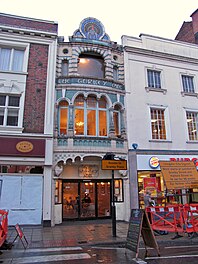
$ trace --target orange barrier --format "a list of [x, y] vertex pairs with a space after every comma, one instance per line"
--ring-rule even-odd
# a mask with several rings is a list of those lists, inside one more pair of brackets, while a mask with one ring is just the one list
[[185, 204], [183, 207], [183, 211], [184, 219], [185, 229], [187, 233], [198, 232], [198, 204]]
[[160, 206], [148, 207], [147, 206], [146, 211], [150, 220], [151, 226], [153, 230], [158, 230], [163, 231], [174, 232], [178, 233], [179, 232], [183, 232], [183, 217], [181, 209], [182, 209], [180, 205], [171, 205], [167, 206]]
[[8, 231], [8, 212], [4, 211], [5, 210], [0, 210], [0, 248], [3, 245], [6, 239]]

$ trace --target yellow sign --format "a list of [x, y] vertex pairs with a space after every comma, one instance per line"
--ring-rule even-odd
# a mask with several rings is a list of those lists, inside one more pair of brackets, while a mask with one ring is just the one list
[[198, 188], [198, 173], [195, 165], [193, 161], [182, 161], [178, 162], [174, 161], [171, 162], [167, 161], [159, 161], [161, 170], [167, 189], [181, 189], [194, 188]]
[[31, 142], [27, 141], [21, 141], [16, 144], [16, 149], [20, 152], [27, 153], [33, 150], [33, 144]]
[[127, 161], [125, 160], [102, 160], [102, 170], [127, 170]]

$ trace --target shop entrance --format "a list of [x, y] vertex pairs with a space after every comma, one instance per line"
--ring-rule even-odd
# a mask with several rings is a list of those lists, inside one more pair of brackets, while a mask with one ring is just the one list
[[110, 217], [111, 193], [111, 185], [110, 181], [106, 180], [100, 181], [70, 181], [64, 180], [62, 185], [63, 189], [62, 191], [63, 197], [63, 220], [76, 219], [99, 218], [103, 218]]

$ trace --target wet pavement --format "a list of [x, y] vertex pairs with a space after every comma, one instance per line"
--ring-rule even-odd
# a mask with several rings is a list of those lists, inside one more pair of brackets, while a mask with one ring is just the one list
[[[0, 263], [43, 263], [47, 263], [46, 255], [50, 258], [49, 263], [55, 262], [55, 258], [60, 258], [58, 263], [66, 263], [68, 257], [74, 259], [72, 263], [131, 263], [131, 252], [127, 250], [127, 255], [125, 255], [126, 250], [125, 247], [129, 223], [120, 221], [116, 223], [116, 229], [117, 237], [112, 237], [112, 221], [108, 218], [107, 220], [73, 221], [65, 222], [54, 227], [32, 226], [20, 226], [28, 242], [27, 249], [24, 249], [26, 242], [23, 236], [22, 241], [17, 237], [11, 250], [3, 250], [3, 253], [0, 257]], [[197, 234], [191, 234], [190, 237], [187, 233], [179, 234], [182, 236], [177, 236], [173, 233], [169, 233], [166, 235], [160, 235], [155, 232], [155, 238], [159, 247], [189, 245], [198, 245], [198, 238]], [[8, 242], [12, 243], [17, 235], [15, 227], [9, 227], [7, 239]], [[34, 262], [27, 262], [26, 258], [31, 256], [34, 258]], [[141, 237], [140, 240], [139, 247], [145, 248]], [[46, 260], [42, 262], [38, 259], [42, 260], [42, 253]], [[110, 254], [113, 261], [108, 260], [108, 254]], [[77, 260], [79, 256], [80, 260]]]

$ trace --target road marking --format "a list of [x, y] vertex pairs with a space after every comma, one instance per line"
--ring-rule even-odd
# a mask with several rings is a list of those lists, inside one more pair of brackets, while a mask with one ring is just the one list
[[180, 248], [194, 248], [197, 246], [195, 245], [190, 245], [188, 246], [177, 246], [163, 247], [166, 249], [174, 249], [177, 248], [175, 249]]
[[62, 261], [82, 259], [89, 259], [92, 257], [87, 253], [81, 253], [77, 254], [69, 254], [53, 255], [28, 257], [18, 258], [13, 258], [12, 260], [12, 264], [23, 264], [30, 263], [49, 262]]
[[46, 252], [51, 251], [49, 252], [65, 251], [73, 251], [82, 250], [82, 247], [57, 247], [55, 248], [39, 248], [27, 249], [29, 248], [25, 249], [12, 249], [12, 252], [20, 253], [21, 252], [25, 252], [29, 253], [34, 252], [32, 253], [36, 252], [34, 253], [41, 252]]
[[149, 260], [150, 258], [150, 260], [153, 259], [167, 259], [182, 258], [187, 258], [194, 257], [198, 257], [198, 255], [178, 255], [176, 256], [168, 256], [154, 257], [146, 257], [145, 259]]

